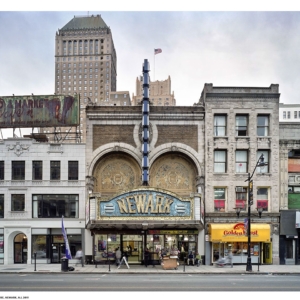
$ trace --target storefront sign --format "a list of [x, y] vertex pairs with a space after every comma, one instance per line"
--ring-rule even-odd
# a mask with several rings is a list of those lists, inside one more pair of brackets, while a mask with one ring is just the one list
[[167, 193], [159, 190], [151, 189], [140, 189], [123, 194], [122, 194], [108, 201], [100, 200], [100, 217], [151, 217], [190, 217], [192, 208], [191, 199], [180, 199], [170, 193]]
[[[246, 242], [248, 238], [247, 235], [247, 228], [245, 228], [244, 223], [239, 223], [235, 224], [209, 224], [209, 228], [210, 240], [212, 242], [233, 242], [237, 241], [242, 242]], [[256, 242], [270, 242], [270, 224], [251, 224], [251, 241]]]

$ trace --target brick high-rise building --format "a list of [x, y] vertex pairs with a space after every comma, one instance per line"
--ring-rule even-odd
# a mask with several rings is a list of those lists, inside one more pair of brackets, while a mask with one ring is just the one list
[[[90, 16], [76, 16], [60, 29], [56, 32], [55, 43], [55, 94], [71, 95], [80, 94], [80, 125], [76, 128], [51, 128], [43, 129], [50, 141], [63, 139], [65, 135], [67, 139], [75, 139], [74, 133], [77, 132], [76, 139], [85, 142], [85, 108], [87, 104], [108, 106], [106, 105], [131, 105], [129, 92], [121, 92], [126, 95], [125, 99], [116, 103], [115, 98], [115, 94], [117, 86], [117, 56], [113, 41], [111, 30], [102, 19], [100, 15], [92, 15]], [[56, 133], [51, 137], [49, 133]]]
[[[171, 79], [169, 75], [167, 80], [162, 81], [158, 81], [158, 80], [150, 82], [149, 97], [150, 103], [155, 106], [176, 106], [176, 102], [174, 94], [174, 90], [171, 94]], [[136, 95], [132, 95], [132, 105], [137, 105], [141, 104], [143, 97], [143, 82], [142, 75], [141, 77], [136, 79]]]

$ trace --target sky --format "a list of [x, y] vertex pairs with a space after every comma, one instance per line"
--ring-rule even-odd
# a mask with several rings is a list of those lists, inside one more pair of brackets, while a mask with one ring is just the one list
[[[129, 91], [130, 95], [135, 94], [135, 86], [136, 78], [142, 75], [142, 66], [145, 58], [150, 62], [150, 81], [164, 80], [171, 76], [171, 89], [179, 106], [190, 106], [198, 102], [205, 83], [211, 83], [216, 86], [268, 87], [272, 84], [279, 84], [280, 102], [287, 104], [299, 103], [300, 63], [300, 10], [292, 6], [285, 7], [257, 5], [262, 11], [248, 7], [238, 7], [234, 1], [226, 1], [226, 6], [221, 5], [213, 6], [217, 1], [210, 1], [211, 7], [192, 7], [190, 0], [185, 0], [182, 6], [165, 6], [161, 2], [154, 0], [148, 5], [140, 6], [141, 1], [112, 1], [110, 6], [97, 5], [88, 0], [79, 6], [72, 5], [73, 11], [69, 11], [62, 5], [37, 6], [26, 0], [25, 6], [22, 1], [9, 5], [0, 11], [0, 35], [2, 41], [0, 45], [0, 96], [19, 95], [45, 95], [54, 93], [54, 52], [56, 31], [64, 26], [75, 16], [95, 15], [100, 14], [107, 25], [111, 28], [117, 56], [117, 91]], [[162, 48], [162, 53], [154, 55], [154, 48]]]

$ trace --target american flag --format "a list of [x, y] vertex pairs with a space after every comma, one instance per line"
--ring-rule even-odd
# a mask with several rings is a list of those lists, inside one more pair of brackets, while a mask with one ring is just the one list
[[154, 53], [155, 55], [161, 53], [162, 53], [162, 49], [158, 48], [159, 49], [154, 49]]

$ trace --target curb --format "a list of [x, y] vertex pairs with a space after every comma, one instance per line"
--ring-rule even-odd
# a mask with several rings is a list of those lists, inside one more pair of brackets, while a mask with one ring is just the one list
[[243, 272], [239, 271], [226, 273], [222, 272], [197, 272], [199, 273], [191, 272], [152, 272], [134, 272], [130, 271], [126, 272], [118, 272], [120, 273], [112, 272], [90, 272], [58, 271], [40, 271], [36, 270], [38, 271], [28, 272], [0, 272], [0, 274], [27, 274], [25, 275], [32, 274], [56, 274], [56, 275], [60, 274], [62, 275], [67, 274], [80, 275], [84, 274], [85, 275], [89, 275], [93, 274], [94, 275], [98, 274], [100, 275], [111, 274], [115, 275], [134, 274], [143, 274], [160, 275], [164, 274], [183, 275], [226, 275], [224, 276], [233, 275], [269, 275], [273, 276], [280, 275], [280, 276], [287, 275], [296, 275], [300, 276], [300, 273], [290, 272]]

